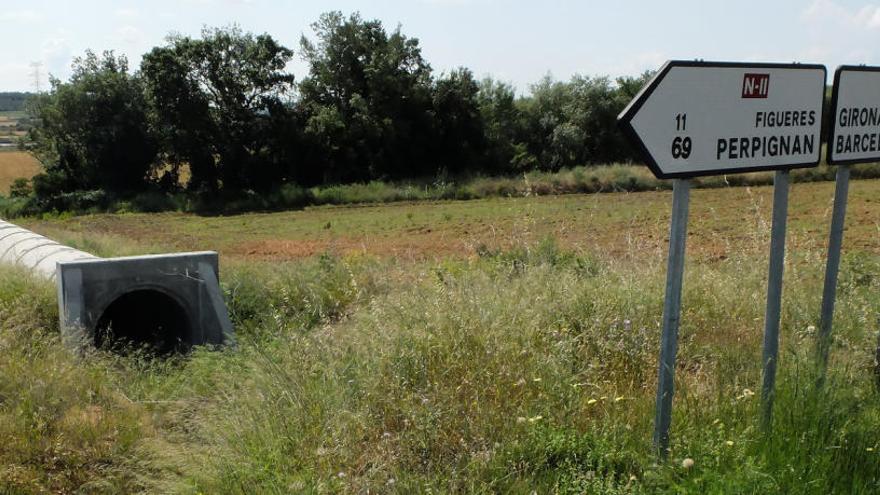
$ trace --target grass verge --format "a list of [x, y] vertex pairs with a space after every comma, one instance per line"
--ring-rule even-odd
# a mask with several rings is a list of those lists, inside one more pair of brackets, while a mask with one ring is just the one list
[[413, 263], [359, 256], [321, 256], [286, 264], [243, 263], [224, 271], [224, 291], [239, 334], [238, 349], [199, 350], [186, 358], [161, 362], [95, 352], [81, 357], [64, 350], [56, 337], [51, 288], [7, 269], [0, 278], [0, 430], [6, 440], [0, 448], [0, 485], [11, 491], [57, 491], [191, 493], [383, 492], [562, 493], [874, 493], [880, 488], [880, 402], [873, 383], [874, 316], [880, 302], [876, 255], [849, 256], [845, 258], [832, 367], [826, 387], [816, 390], [812, 354], [820, 268], [791, 258], [787, 272], [780, 381], [771, 435], [758, 428], [761, 326], [765, 266], [749, 255], [687, 265], [670, 462], [656, 464], [650, 441], [663, 280], [660, 261], [634, 262], [593, 252], [567, 251], [550, 238], [504, 250], [484, 250], [471, 259]]

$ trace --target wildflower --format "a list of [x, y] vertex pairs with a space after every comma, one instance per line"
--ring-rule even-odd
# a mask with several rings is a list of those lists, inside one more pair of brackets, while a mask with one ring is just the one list
[[588, 406], [589, 405], [592, 405], [596, 403], [598, 401], [595, 399], [591, 399], [587, 401]]
[[725, 442], [726, 445], [730, 447], [734, 445], [734, 442], [731, 440], [729, 440]]
[[528, 420], [530, 423], [534, 423], [543, 419], [543, 416], [539, 415], [533, 417], [528, 419]]
[[755, 395], [755, 393], [746, 387], [738, 397], [737, 395], [737, 399], [748, 399]]
[[340, 478], [345, 478], [346, 474], [343, 472], [341, 471], [336, 475]]
[[694, 465], [694, 460], [690, 458], [685, 458], [682, 462], [682, 467], [685, 469], [689, 469], [693, 467]]
[[873, 452], [875, 448], [869, 447], [865, 449], [867, 450], [865, 451], [869, 452]]

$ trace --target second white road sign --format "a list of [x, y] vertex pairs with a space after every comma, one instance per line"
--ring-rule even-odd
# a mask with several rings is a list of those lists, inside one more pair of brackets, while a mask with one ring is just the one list
[[682, 178], [762, 170], [816, 166], [820, 161], [822, 114], [826, 75], [825, 67], [819, 65], [668, 61], [618, 118], [623, 129], [639, 146], [653, 172], [660, 178]]
[[828, 162], [834, 164], [849, 164], [876, 161], [880, 160], [880, 67], [852, 66], [841, 66], [835, 72], [832, 106], [832, 127], [828, 150]]

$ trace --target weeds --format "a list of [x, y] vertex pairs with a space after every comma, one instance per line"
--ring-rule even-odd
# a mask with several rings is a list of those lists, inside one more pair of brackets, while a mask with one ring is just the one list
[[54, 491], [196, 493], [380, 492], [569, 493], [876, 493], [880, 486], [880, 401], [873, 387], [874, 316], [880, 304], [873, 275], [878, 257], [862, 253], [845, 259], [831, 372], [824, 388], [817, 390], [813, 359], [814, 321], [822, 267], [808, 250], [790, 256], [782, 328], [782, 349], [772, 434], [759, 429], [760, 352], [765, 266], [750, 249], [712, 262], [693, 261], [687, 265], [670, 461], [658, 464], [650, 449], [663, 278], [657, 263], [624, 256], [566, 250], [553, 237], [516, 241], [507, 249], [483, 247], [470, 258], [404, 263], [395, 260], [326, 254], [295, 263], [239, 263], [224, 270], [224, 292], [240, 338], [236, 349], [196, 350], [187, 358], [158, 361], [95, 351], [82, 358], [64, 349], [57, 336], [52, 288], [12, 269], [0, 272], [0, 485], [16, 491]]

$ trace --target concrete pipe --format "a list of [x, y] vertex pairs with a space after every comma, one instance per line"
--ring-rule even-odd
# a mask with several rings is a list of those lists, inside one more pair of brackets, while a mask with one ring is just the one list
[[63, 339], [76, 345], [90, 344], [108, 348], [135, 346], [144, 346], [160, 354], [187, 350], [194, 346], [230, 344], [234, 341], [233, 328], [223, 301], [218, 278], [218, 256], [216, 252], [200, 252], [139, 256], [103, 259], [61, 244], [10, 223], [0, 220], [0, 263], [20, 265], [40, 277], [55, 281], [58, 291], [60, 327]]

